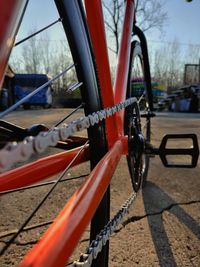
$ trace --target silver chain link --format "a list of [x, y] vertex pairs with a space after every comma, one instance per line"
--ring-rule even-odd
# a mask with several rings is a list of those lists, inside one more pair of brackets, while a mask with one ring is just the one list
[[92, 263], [93, 260], [97, 258], [98, 255], [106, 244], [106, 243], [117, 227], [121, 222], [136, 198], [136, 194], [137, 193], [133, 192], [113, 218], [110, 220], [96, 237], [96, 239], [92, 241], [88, 248], [87, 248], [85, 253], [81, 255], [78, 261], [75, 261], [71, 264], [67, 266], [74, 267], [90, 267]]
[[[77, 132], [84, 130], [90, 127], [111, 116], [117, 112], [138, 101], [136, 98], [130, 98], [122, 102], [121, 102], [113, 106], [93, 113], [85, 117], [81, 117], [73, 121], [68, 124], [64, 124], [59, 128], [55, 127], [47, 132], [41, 132], [35, 137], [31, 136], [26, 138], [21, 142], [9, 142], [0, 152], [0, 172], [6, 171], [11, 168], [14, 164], [28, 160], [33, 154], [38, 153], [38, 154], [42, 153], [49, 147], [55, 146], [60, 141], [64, 141], [70, 136]], [[98, 255], [106, 244], [108, 240], [113, 233], [121, 222], [136, 198], [136, 194], [134, 191], [113, 218], [112, 218], [91, 243], [84, 254], [81, 255], [79, 260], [74, 262], [67, 266], [74, 267], [90, 267], [93, 260], [97, 258]]]
[[26, 161], [34, 154], [40, 154], [44, 152], [48, 147], [56, 146], [59, 141], [64, 141], [70, 136], [77, 132], [84, 130], [90, 127], [111, 116], [117, 112], [134, 103], [138, 100], [134, 97], [128, 99], [113, 106], [93, 113], [87, 116], [79, 118], [73, 121], [68, 124], [64, 124], [58, 128], [56, 127], [51, 129], [47, 132], [40, 132], [37, 136], [33, 137], [34, 136], [27, 137], [21, 142], [9, 142], [0, 152], [0, 173], [10, 169], [13, 165], [17, 163]]

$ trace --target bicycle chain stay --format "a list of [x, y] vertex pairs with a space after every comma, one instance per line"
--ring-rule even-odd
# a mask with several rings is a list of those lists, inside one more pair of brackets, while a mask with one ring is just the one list
[[81, 117], [73, 121], [68, 124], [64, 124], [59, 128], [55, 127], [46, 132], [41, 132], [35, 137], [31, 136], [27, 137], [21, 142], [9, 142], [0, 152], [0, 173], [10, 169], [13, 165], [17, 163], [26, 161], [34, 154], [40, 154], [44, 152], [48, 147], [56, 146], [59, 141], [64, 141], [70, 136], [77, 132], [84, 130], [90, 127], [111, 116], [117, 112], [121, 110], [134, 103], [137, 103], [137, 99], [134, 97], [132, 97], [111, 107], [106, 108], [102, 110], [95, 112], [87, 116]]
[[128, 213], [129, 209], [134, 202], [137, 196], [135, 192], [133, 192], [125, 202], [120, 209], [112, 219], [104, 227], [101, 231], [96, 237], [96, 239], [92, 241], [88, 248], [87, 248], [85, 253], [81, 255], [78, 261], [75, 261], [71, 264], [67, 266], [74, 267], [90, 267], [92, 263], [93, 260], [97, 258], [98, 255], [106, 244], [106, 243], [117, 227], [121, 222], [126, 214]]

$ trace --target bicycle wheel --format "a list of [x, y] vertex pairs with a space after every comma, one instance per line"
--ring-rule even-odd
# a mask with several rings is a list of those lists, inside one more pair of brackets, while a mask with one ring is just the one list
[[[76, 4], [74, 0], [72, 4], [65, 6], [62, 2], [57, 1], [58, 10], [63, 18], [63, 23], [75, 62], [78, 62], [76, 69], [79, 80], [83, 81], [84, 86], [81, 92], [83, 100], [85, 104], [85, 111], [86, 115], [91, 114], [94, 112], [102, 109], [102, 104], [100, 94], [96, 68], [95, 67], [95, 62], [92, 51], [92, 47], [89, 41], [89, 35], [87, 29], [86, 22], [84, 18], [84, 11], [80, 1]], [[104, 121], [99, 124], [88, 128], [88, 134], [90, 145], [90, 156], [91, 168], [92, 170], [107, 151], [107, 146]], [[110, 206], [110, 193], [108, 188], [98, 208], [95, 213], [91, 223], [90, 241], [94, 240], [99, 233], [109, 220]], [[92, 266], [98, 267], [99, 266], [107, 266], [108, 262], [108, 253], [109, 243], [106, 244], [101, 253], [93, 263]], [[85, 33], [82, 40], [80, 40], [79, 27], [81, 31], [83, 29], [82, 24], [78, 20], [78, 16], [82, 17], [85, 28]], [[74, 15], [77, 10], [77, 4], [79, 5], [80, 9], [78, 12], [76, 21]], [[82, 43], [86, 43], [84, 39], [87, 39], [87, 43], [84, 54]], [[71, 14], [73, 14], [73, 18], [72, 18]], [[90, 51], [90, 54], [87, 52]]]
[[[80, 1], [56, 1], [57, 6], [68, 40], [75, 67], [78, 80], [81, 85], [80, 88], [85, 115], [87, 115], [102, 109], [102, 105], [98, 82], [95, 67], [94, 61], [89, 40], [89, 38], [83, 13], [83, 8]], [[88, 135], [90, 155], [90, 162], [91, 168], [92, 170], [102, 157], [103, 157], [107, 150], [107, 145], [104, 122], [100, 122], [98, 125], [96, 124], [88, 128]], [[91, 240], [95, 239], [96, 236], [109, 220], [109, 188], [108, 188], [95, 214], [91, 224]], [[98, 266], [106, 266], [108, 251], [108, 246], [106, 246], [96, 260], [103, 263]], [[13, 140], [14, 132], [14, 127], [11, 129], [2, 129], [2, 135], [12, 132], [11, 136], [7, 136], [7, 141], [17, 141], [21, 140], [23, 131], [19, 132], [20, 139]], [[37, 133], [39, 129], [34, 128]]]
[[151, 82], [150, 76], [149, 65], [148, 60], [145, 60], [143, 51], [138, 41], [133, 41], [131, 45], [131, 52], [129, 72], [128, 80], [127, 93], [126, 97], [137, 97], [137, 104], [132, 105], [132, 107], [128, 107], [125, 112], [125, 125], [124, 129], [126, 134], [128, 135], [129, 149], [127, 160], [133, 188], [137, 192], [143, 185], [144, 187], [146, 181], [149, 167], [149, 156], [145, 154], [145, 147], [150, 143], [151, 133], [151, 120], [150, 122], [152, 105]]
[[[56, 1], [57, 7], [61, 17], [64, 18], [62, 22], [67, 36], [72, 55], [75, 65], [78, 80], [84, 84], [80, 88], [81, 92], [82, 100], [84, 104], [85, 115], [91, 114], [94, 112], [102, 109], [102, 105], [98, 82], [97, 78], [96, 71], [94, 64], [94, 59], [92, 53], [85, 21], [83, 15], [82, 7], [80, 1], [73, 1], [73, 3], [67, 3], [65, 6], [65, 3], [61, 1]], [[93, 168], [105, 152], [107, 148], [106, 142], [105, 129], [104, 122], [102, 122], [89, 128], [88, 129], [88, 135], [90, 142], [91, 163], [91, 167]], [[70, 14], [75, 14], [72, 19]], [[85, 26], [83, 29], [83, 22]], [[76, 7], [79, 6], [79, 9]]]

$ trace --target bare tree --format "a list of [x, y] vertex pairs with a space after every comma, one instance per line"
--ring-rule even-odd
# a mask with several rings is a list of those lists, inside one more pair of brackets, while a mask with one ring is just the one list
[[41, 56], [40, 60], [41, 62], [42, 68], [45, 74], [49, 74], [51, 73], [52, 63], [52, 49], [51, 42], [49, 41], [50, 39], [47, 33], [40, 38], [40, 40], [41, 48], [40, 46], [41, 51], [40, 56]]
[[167, 80], [168, 87], [172, 87], [179, 86], [183, 81], [183, 65], [181, 61], [181, 53], [179, 41], [175, 40], [174, 41], [170, 46], [170, 48], [168, 45], [168, 51], [167, 55], [168, 57], [167, 61], [168, 67], [168, 82]]
[[154, 62], [152, 70], [153, 78], [157, 81], [158, 81], [162, 84], [166, 85], [167, 70], [166, 57], [165, 57], [167, 50], [166, 52], [166, 47], [164, 47], [156, 50], [154, 56]]
[[155, 51], [154, 62], [152, 70], [153, 70], [153, 75], [154, 79], [164, 85], [168, 88], [171, 88], [179, 86], [183, 83], [183, 75], [184, 63], [181, 61], [182, 55], [179, 42], [176, 40], [172, 41], [174, 42], [168, 44], [163, 47], [160, 48]]
[[15, 73], [22, 73], [24, 70], [23, 60], [21, 59], [21, 55], [15, 54], [17, 53], [13, 50], [11, 54], [11, 56], [9, 60], [9, 65], [11, 65], [13, 70], [14, 70]]
[[[52, 49], [51, 56], [51, 67], [50, 72], [51, 76], [54, 76], [64, 71], [68, 66], [72, 64], [73, 60], [72, 60], [68, 45], [66, 41], [62, 41], [56, 42], [56, 46]], [[62, 76], [57, 80], [54, 83], [54, 90], [56, 94], [60, 93], [62, 90], [62, 92], [66, 92], [70, 85], [75, 82], [77, 78], [76, 77], [75, 69], [71, 69], [71, 70]]]
[[186, 52], [186, 65], [187, 63], [190, 64], [199, 64], [200, 56], [200, 45], [196, 45], [190, 44], [188, 47], [187, 51]]
[[[27, 41], [27, 42], [23, 44], [22, 48], [22, 52], [21, 56], [23, 61], [24, 66], [24, 70], [28, 73], [40, 73], [42, 68], [41, 65], [41, 57], [42, 55], [41, 44], [40, 40], [39, 40], [35, 38], [32, 38]], [[36, 31], [34, 30], [29, 33], [30, 34], [32, 34]]]
[[[54, 77], [58, 74], [64, 71], [73, 62], [67, 41], [68, 40], [63, 40], [57, 41], [52, 43], [47, 33], [39, 38], [32, 38], [25, 42], [22, 46], [20, 50], [16, 51], [18, 53], [13, 53], [12, 57], [10, 62], [13, 68], [16, 72], [25, 73], [43, 73], [49, 75], [50, 77]], [[55, 81], [53, 85], [54, 91], [56, 93], [62, 92], [66, 92], [68, 87], [77, 80], [76, 76], [75, 69], [72, 69], [64, 75]]]
[[164, 10], [164, 1], [160, 0], [138, 0], [136, 6], [136, 11], [137, 25], [144, 31], [146, 31], [152, 29], [157, 29], [161, 31], [168, 18], [167, 14]]
[[[137, 24], [141, 27], [143, 31], [146, 31], [154, 28], [162, 30], [163, 26], [167, 19], [167, 13], [163, 10], [164, 4], [164, 0], [138, 0], [136, 3], [136, 10]], [[104, 0], [103, 4], [105, 12], [105, 20], [106, 28], [109, 34], [109, 38], [113, 38], [115, 43], [114, 48], [110, 47], [111, 50], [117, 54], [118, 54], [120, 33], [122, 26], [122, 16], [124, 8], [124, 0]]]
[[[108, 1], [104, 1], [103, 4], [105, 10], [107, 15], [106, 16], [105, 25], [106, 23], [107, 30], [111, 33], [111, 37], [114, 37], [115, 41], [115, 50], [113, 50], [117, 55], [119, 48], [119, 32], [121, 28], [122, 23], [121, 18], [121, 16], [123, 8], [124, 1], [120, 0], [110, 0]], [[110, 49], [112, 49], [111, 47]]]
[[[49, 74], [51, 73], [52, 59], [51, 61], [52, 55], [52, 46], [48, 35], [47, 32], [44, 36], [44, 34], [40, 36], [40, 38], [33, 37], [24, 43], [21, 48], [21, 53], [18, 52], [18, 61], [16, 58], [12, 60], [15, 66], [16, 65], [21, 66], [21, 71], [25, 72], [26, 73], [42, 73]], [[33, 30], [27, 35], [34, 33], [37, 30]]]

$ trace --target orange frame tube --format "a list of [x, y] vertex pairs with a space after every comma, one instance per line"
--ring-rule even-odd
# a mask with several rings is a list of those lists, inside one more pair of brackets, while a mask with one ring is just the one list
[[[56, 266], [64, 266], [72, 253], [85, 229], [90, 222], [93, 215], [109, 185], [113, 174], [122, 155], [128, 151], [128, 145], [127, 138], [123, 136], [123, 131], [124, 115], [122, 111], [118, 117], [113, 117], [106, 125], [107, 134], [109, 145], [109, 151], [97, 165], [88, 177], [84, 184], [74, 193], [66, 205], [38, 243], [25, 258], [19, 266], [21, 267], [36, 266], [38, 267], [47, 266], [51, 267]], [[126, 94], [126, 89], [128, 74], [128, 68], [130, 49], [130, 44], [132, 25], [134, 10], [134, 2], [131, 0], [126, 1], [125, 21], [124, 22], [117, 74], [114, 90], [111, 90], [111, 83], [105, 39], [105, 32], [103, 24], [103, 18], [100, 0], [93, 1], [85, 0], [85, 4], [91, 36], [95, 54], [102, 92], [103, 102], [105, 107], [125, 100]], [[115, 135], [114, 131], [117, 131], [117, 135]]]
[[[131, 40], [131, 36], [133, 24], [134, 16], [134, 1], [132, 0], [126, 0], [125, 17], [123, 25], [122, 36], [119, 53], [119, 57], [118, 62], [116, 77], [114, 87], [114, 91], [115, 103], [117, 103], [125, 100], [126, 98], [126, 94], [128, 79], [129, 64], [130, 60]], [[120, 136], [124, 134], [124, 111], [125, 110], [121, 111], [117, 114], [117, 123], [119, 131]]]
[[[81, 147], [68, 151], [46, 157], [30, 163], [16, 169], [7, 172], [0, 175], [0, 192], [11, 190], [17, 188], [23, 187], [37, 182], [49, 177], [65, 169], [67, 165], [71, 162], [78, 152], [80, 151]], [[89, 159], [89, 150], [87, 145], [82, 151], [79, 156], [75, 161], [72, 166], [79, 164]]]
[[124, 150], [124, 140], [118, 140], [93, 170], [84, 183], [71, 197], [52, 225], [49, 228], [38, 243], [33, 248], [24, 259], [18, 267], [42, 267], [46, 266], [51, 267], [64, 266], [77, 244], [86, 227], [90, 223], [91, 219], [105, 192], [110, 183], [113, 174]]
[[[106, 130], [109, 146], [109, 151], [100, 161], [82, 185], [72, 196], [53, 223], [39, 241], [21, 263], [19, 267], [32, 266], [42, 267], [45, 266], [51, 267], [64, 266], [73, 251], [85, 229], [90, 222], [94, 213], [109, 185], [113, 174], [116, 168], [122, 154], [127, 153], [128, 148], [127, 139], [123, 134], [124, 113], [120, 112], [118, 116], [114, 116], [108, 119], [106, 123]], [[105, 31], [103, 21], [103, 16], [101, 2], [100, 0], [91, 1], [85, 0], [85, 5], [87, 13], [89, 26], [96, 59], [102, 93], [104, 108], [125, 100], [128, 74], [128, 68], [130, 49], [130, 42], [133, 18], [134, 14], [134, 0], [126, 0], [125, 19], [123, 28], [122, 39], [118, 63], [117, 74], [114, 89], [112, 88], [106, 44]], [[19, 168], [4, 175], [0, 176], [2, 186], [0, 190], [6, 190], [27, 185], [53, 174], [55, 168], [55, 172], [62, 170], [64, 165], [73, 157], [73, 151], [61, 153], [60, 156], [52, 156], [47, 158], [47, 161], [41, 160], [26, 167]], [[88, 152], [84, 151], [82, 156], [77, 163], [81, 162], [87, 158]], [[15, 178], [19, 174], [21, 178], [19, 183], [19, 177]], [[40, 178], [35, 179], [36, 175]], [[51, 173], [49, 169], [51, 164]], [[56, 163], [52, 166], [52, 162]]]
[[[88, 23], [90, 33], [93, 47], [95, 55], [95, 58], [97, 66], [99, 79], [101, 90], [102, 99], [104, 108], [110, 107], [115, 104], [114, 100], [114, 96], [112, 86], [111, 76], [109, 62], [107, 47], [106, 42], [106, 38], [104, 25], [102, 5], [100, 0], [93, 1], [85, 0], [85, 5]], [[118, 138], [118, 131], [115, 117], [116, 115], [106, 118], [106, 132], [109, 149]]]
[[[134, 18], [134, 0], [126, 0], [125, 13], [125, 19], [123, 24], [122, 35], [118, 59], [117, 72], [114, 87], [112, 90], [111, 82], [110, 69], [107, 49], [105, 32], [104, 23], [101, 0], [89, 1], [91, 0], [85, 0], [86, 13], [92, 41], [95, 56], [101, 88], [102, 97], [103, 101], [105, 107], [113, 105], [123, 101], [126, 99], [126, 93], [128, 77], [129, 59], [130, 55], [132, 27]], [[107, 136], [109, 147], [120, 137], [118, 136], [123, 136], [124, 132], [124, 112], [122, 111], [115, 114], [117, 115], [111, 117], [106, 125], [107, 132]]]

